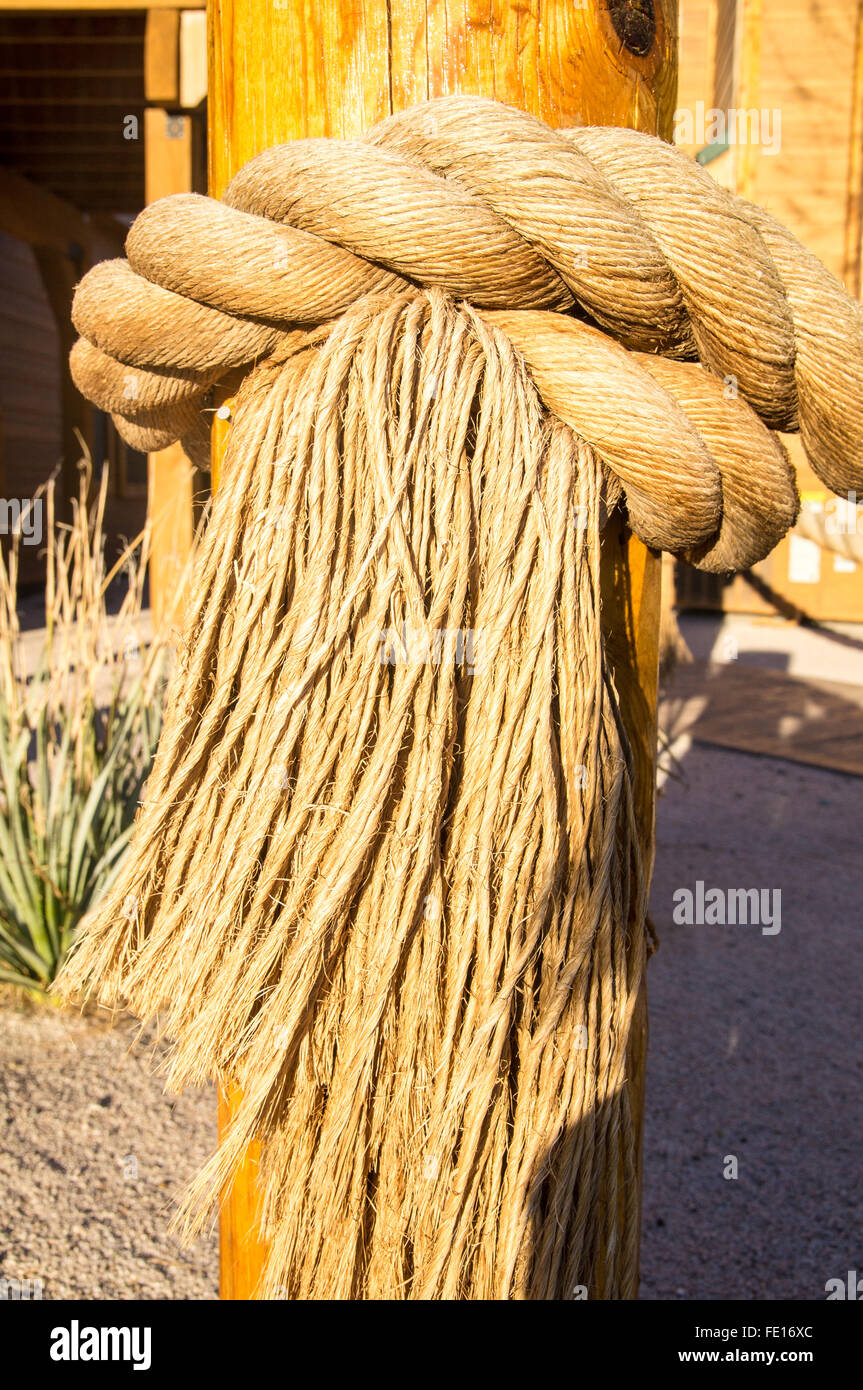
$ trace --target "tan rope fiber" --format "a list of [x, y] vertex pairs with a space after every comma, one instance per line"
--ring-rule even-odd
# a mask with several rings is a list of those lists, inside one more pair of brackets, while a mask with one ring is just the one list
[[160, 1017], [172, 1041], [169, 1083], [238, 1082], [242, 1095], [228, 1133], [191, 1193], [185, 1215], [194, 1230], [253, 1138], [260, 1140], [262, 1229], [270, 1247], [262, 1292], [304, 1298], [632, 1298], [638, 1254], [637, 1138], [627, 1090], [627, 1045], [647, 952], [646, 875], [635, 827], [632, 761], [603, 647], [599, 577], [601, 528], [619, 500], [636, 534], [718, 573], [755, 564], [793, 524], [799, 503], [792, 468], [769, 427], [797, 423], [820, 476], [853, 486], [862, 474], [860, 310], [793, 240], [661, 143], [619, 131], [557, 132], [497, 104], [462, 98], [427, 104], [382, 123], [363, 141], [302, 141], [256, 156], [230, 184], [222, 204], [188, 196], [153, 204], [129, 233], [128, 262], [111, 262], [86, 276], [75, 297], [77, 385], [139, 440], [178, 438], [200, 451], [213, 383], [243, 366], [220, 488], [203, 541], [159, 750], [121, 877], [76, 944], [60, 985]]
[[[696, 356], [772, 428], [799, 428], [813, 467], [828, 486], [843, 492], [858, 486], [863, 470], [863, 324], [860, 307], [809, 253], [762, 211], [725, 193], [698, 165], [664, 143], [632, 131], [594, 129], [555, 132], [527, 115], [479, 98], [454, 97], [410, 108], [375, 127], [364, 141], [299, 141], [264, 152], [246, 165], [229, 185], [223, 204], [185, 194], [162, 200], [144, 211], [129, 235], [128, 262], [105, 262], [83, 278], [72, 313], [81, 335], [120, 363], [153, 372], [188, 373], [206, 389], [220, 374], [273, 353], [286, 329], [326, 322], [366, 293], [400, 292], [406, 279], [468, 298], [479, 309], [567, 309], [592, 321], [625, 345], [674, 358]], [[640, 493], [630, 507], [630, 521], [645, 541], [693, 556], [692, 535], [703, 523], [702, 470], [697, 469], [690, 497], [688, 472], [678, 476], [678, 511], [693, 505], [678, 537], [672, 524], [659, 534], [655, 515], [665, 513], [667, 494], [658, 475], [652, 506]], [[709, 564], [739, 568], [751, 562], [752, 539], [723, 518], [721, 484], [710, 506], [714, 539], [724, 529], [722, 548], [697, 542]], [[145, 404], [170, 413], [164, 430], [182, 429], [187, 416], [145, 393], [132, 411], [122, 404], [115, 414], [132, 422], [140, 439]], [[85, 395], [102, 393], [103, 366], [96, 359], [73, 359], [75, 378]], [[610, 392], [595, 397], [594, 412], [605, 410], [604, 436], [623, 434], [618, 403]], [[752, 417], [737, 413], [737, 430], [751, 430], [753, 461], [761, 456], [764, 435]], [[636, 421], [623, 446], [635, 453], [643, 443]], [[674, 453], [689, 457], [691, 431], [683, 428]], [[534, 343], [523, 331], [518, 345], [531, 366]], [[787, 522], [789, 508], [778, 496], [775, 516]]]

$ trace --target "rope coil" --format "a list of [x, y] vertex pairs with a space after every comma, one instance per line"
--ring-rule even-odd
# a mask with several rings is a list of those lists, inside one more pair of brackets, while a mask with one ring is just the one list
[[[82, 338], [71, 354], [73, 375], [83, 393], [114, 415], [121, 432], [139, 447], [157, 448], [181, 436], [199, 453], [204, 436], [194, 427], [206, 393], [223, 373], [273, 354], [291, 332], [333, 321], [364, 295], [400, 294], [411, 284], [439, 288], [479, 309], [507, 311], [506, 326], [536, 379], [546, 406], [590, 442], [623, 488], [633, 529], [647, 544], [683, 555], [701, 568], [723, 571], [748, 568], [770, 550], [796, 520], [797, 490], [781, 445], [763, 429], [799, 429], [814, 470], [839, 494], [863, 487], [863, 319], [860, 308], [825, 269], [765, 212], [726, 193], [695, 163], [653, 137], [613, 128], [554, 131], [527, 115], [484, 99], [454, 96], [412, 108], [380, 122], [362, 141], [300, 140], [258, 154], [233, 178], [221, 203], [194, 195], [169, 196], [144, 210], [128, 235], [127, 260], [99, 264], [80, 282], [72, 315]], [[669, 363], [697, 357], [709, 378], [699, 387], [692, 372], [654, 366], [653, 355]], [[734, 439], [733, 465], [721, 441]], [[610, 338], [631, 351], [626, 361]], [[725, 383], [721, 399], [711, 377]]]

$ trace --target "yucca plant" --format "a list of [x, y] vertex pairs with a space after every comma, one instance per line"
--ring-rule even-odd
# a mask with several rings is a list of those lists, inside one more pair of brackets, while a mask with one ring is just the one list
[[[47, 994], [83, 916], [106, 891], [120, 867], [159, 734], [167, 653], [163, 643], [148, 641], [141, 598], [148, 554], [145, 530], [110, 568], [106, 563], [103, 527], [108, 478], [106, 470], [94, 490], [89, 464], [83, 464], [71, 524], [56, 520], [54, 482], [39, 491], [44, 515], [45, 627], [41, 633], [22, 633], [19, 618], [20, 528], [0, 561], [0, 980]], [[122, 593], [117, 613], [108, 615], [108, 594]]]

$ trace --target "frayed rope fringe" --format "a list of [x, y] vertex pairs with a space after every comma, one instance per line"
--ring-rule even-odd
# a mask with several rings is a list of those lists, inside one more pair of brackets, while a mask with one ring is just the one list
[[170, 1086], [217, 1079], [243, 1090], [232, 1126], [183, 1206], [187, 1231], [196, 1230], [253, 1136], [261, 1141], [262, 1233], [270, 1247], [261, 1293], [296, 1298], [568, 1299], [634, 1297], [638, 1246], [635, 1125], [625, 1088], [627, 1040], [645, 961], [645, 886], [634, 821], [631, 759], [603, 652], [599, 599], [601, 467], [589, 446], [543, 409], [521, 359], [505, 334], [437, 291], [360, 301], [331, 327], [292, 340], [248, 375], [239, 393], [222, 485], [199, 556], [189, 616], [161, 742], [123, 874], [82, 935], [61, 979], [62, 990], [125, 1003], [144, 1020], [159, 1015], [171, 1040]]

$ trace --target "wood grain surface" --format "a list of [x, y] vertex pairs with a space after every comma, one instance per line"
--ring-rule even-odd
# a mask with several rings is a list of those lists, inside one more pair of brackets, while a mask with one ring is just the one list
[[[655, 0], [655, 33], [646, 55], [629, 52], [604, 2], [563, 0], [465, 0], [459, 5], [426, 0], [213, 0], [208, 7], [209, 97], [209, 193], [219, 197], [230, 177], [254, 154], [274, 144], [306, 136], [355, 137], [376, 120], [423, 99], [454, 93], [482, 94], [518, 106], [556, 126], [592, 123], [630, 126], [670, 138], [676, 88], [677, 0]], [[640, 831], [646, 860], [652, 863], [660, 573], [659, 560], [621, 526], [612, 525], [604, 542], [604, 626], [624, 717], [633, 746]], [[255, 1156], [251, 1154], [225, 1195], [221, 1214], [221, 1297], [253, 1298], [263, 1250], [246, 1228], [253, 1219]], [[630, 1095], [635, 1116], [642, 1116], [647, 1030], [646, 994], [643, 990], [631, 1039]], [[623, 28], [645, 10], [644, 0], [614, 0]], [[231, 1097], [221, 1097], [220, 1123], [230, 1121]], [[214, 477], [224, 442], [214, 447]]]

